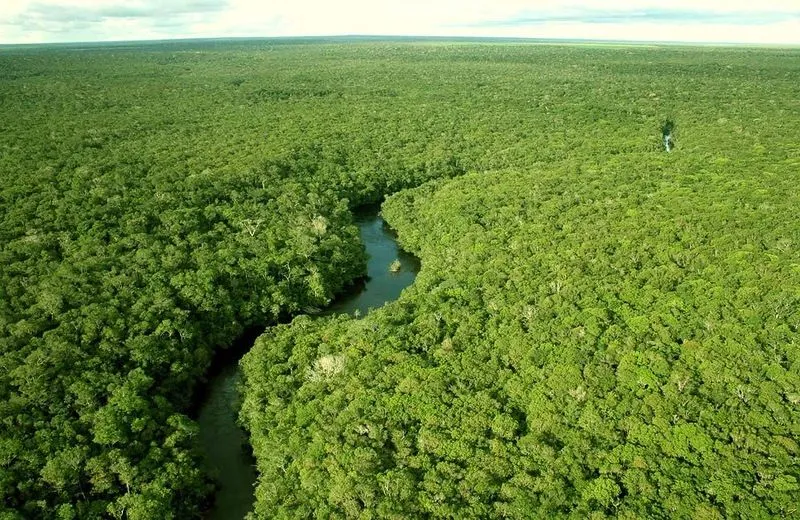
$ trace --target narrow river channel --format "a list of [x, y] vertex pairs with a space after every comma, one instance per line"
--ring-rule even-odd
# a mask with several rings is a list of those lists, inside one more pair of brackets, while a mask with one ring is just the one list
[[[243, 336], [230, 350], [232, 355], [222, 357], [207, 386], [199, 413], [200, 438], [210, 472], [217, 480], [219, 488], [215, 496], [214, 506], [206, 518], [210, 520], [240, 520], [250, 511], [254, 498], [253, 494], [256, 477], [255, 462], [249, 453], [247, 436], [236, 422], [240, 402], [237, 385], [239, 378], [238, 361], [258, 337], [258, 331], [252, 331]], [[356, 214], [356, 222], [360, 230], [360, 235], [369, 256], [366, 279], [357, 283], [351, 291], [341, 296], [322, 312], [322, 314], [346, 313], [362, 315], [369, 311], [397, 298], [403, 289], [412, 283], [420, 269], [419, 261], [413, 256], [400, 250], [391, 231], [380, 216], [377, 207]], [[397, 272], [390, 271], [390, 264], [399, 259], [400, 267]]]

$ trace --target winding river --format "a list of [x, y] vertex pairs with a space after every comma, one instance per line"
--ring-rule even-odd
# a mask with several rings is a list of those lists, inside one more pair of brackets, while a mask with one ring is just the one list
[[[216, 359], [198, 416], [201, 443], [209, 470], [219, 484], [214, 503], [206, 518], [210, 520], [238, 520], [243, 518], [252, 507], [256, 477], [255, 462], [250, 453], [247, 435], [236, 423], [239, 406], [237, 386], [239, 378], [238, 362], [262, 331], [252, 330], [242, 336], [235, 344]], [[412, 283], [420, 268], [419, 261], [413, 256], [400, 250], [391, 231], [378, 213], [378, 206], [355, 214], [362, 241], [369, 256], [366, 279], [359, 281], [350, 292], [341, 296], [320, 314], [346, 313], [362, 315], [369, 311], [397, 298], [403, 289]], [[396, 259], [401, 263], [398, 271], [392, 272], [389, 267]]]

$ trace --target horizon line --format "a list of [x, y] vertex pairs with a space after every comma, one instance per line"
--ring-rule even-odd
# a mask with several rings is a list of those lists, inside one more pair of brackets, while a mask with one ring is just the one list
[[586, 43], [643, 45], [696, 46], [778, 48], [800, 48], [800, 43], [768, 43], [737, 41], [702, 41], [619, 39], [565, 38], [549, 38], [502, 36], [434, 35], [371, 34], [312, 34], [308, 35], [260, 36], [226, 36], [212, 37], [204, 36], [149, 39], [115, 40], [88, 40], [10, 43], [0, 43], [0, 47], [37, 47], [78, 45], [131, 44], [243, 40], [289, 40], [332, 39], [336, 40], [359, 39], [383, 40], [396, 39], [419, 40], [462, 41], [497, 41], [547, 43]]

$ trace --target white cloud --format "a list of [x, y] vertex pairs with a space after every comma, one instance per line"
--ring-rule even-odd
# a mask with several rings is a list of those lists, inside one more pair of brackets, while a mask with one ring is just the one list
[[[480, 0], [345, 0], [331, 1], [309, 0], [63, 0], [7, 0], [0, 4], [0, 43], [67, 41], [91, 41], [191, 37], [331, 35], [341, 34], [488, 36], [689, 41], [733, 41], [759, 43], [800, 43], [800, 0], [669, 0], [606, 0], [600, 3], [595, 0]], [[670, 23], [659, 18], [674, 17]]]

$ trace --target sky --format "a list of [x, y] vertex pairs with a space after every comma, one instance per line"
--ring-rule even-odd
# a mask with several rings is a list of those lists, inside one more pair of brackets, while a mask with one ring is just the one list
[[753, 43], [758, 44], [800, 44], [800, 0], [388, 0], [0, 0], [0, 44], [168, 39], [177, 38], [256, 37], [350, 35], [471, 36], [656, 41]]

